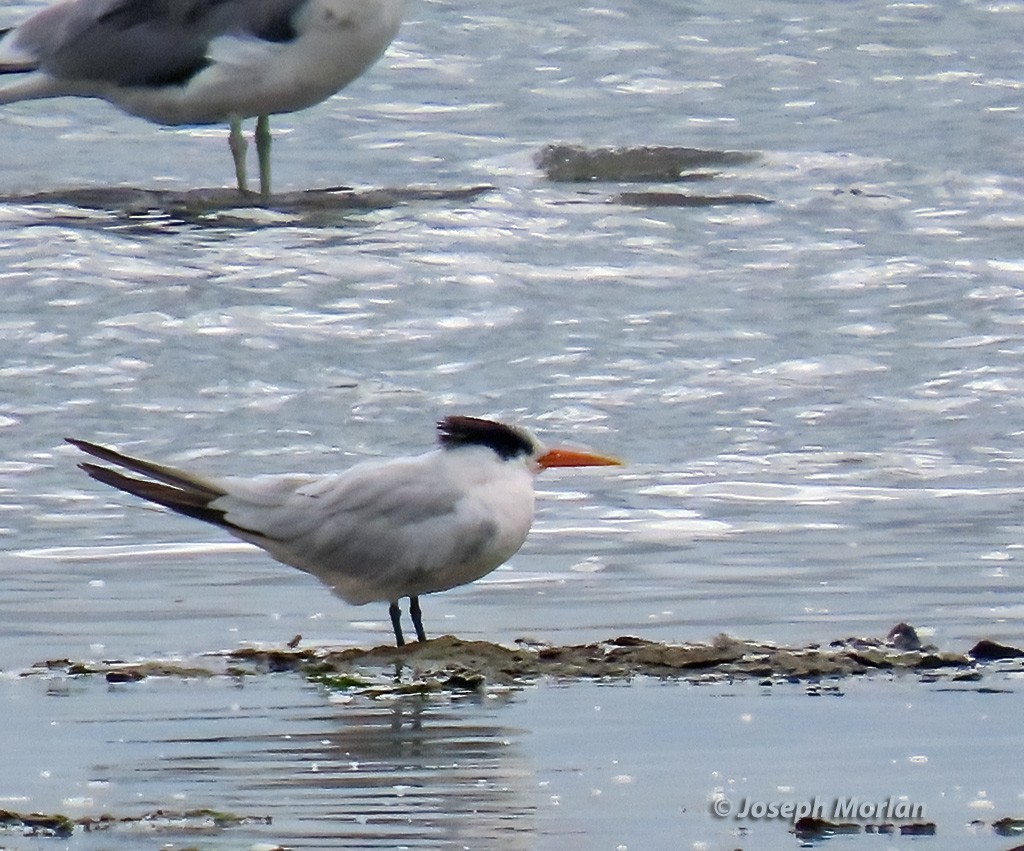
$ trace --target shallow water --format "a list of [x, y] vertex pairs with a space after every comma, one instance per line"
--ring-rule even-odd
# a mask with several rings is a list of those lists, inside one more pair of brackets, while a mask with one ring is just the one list
[[[140, 658], [291, 639], [358, 645], [386, 640], [389, 627], [383, 607], [347, 608], [316, 584], [209, 530], [105, 492], [78, 473], [66, 433], [219, 473], [333, 469], [365, 457], [421, 452], [439, 415], [457, 411], [518, 419], [551, 441], [570, 440], [627, 457], [628, 467], [543, 478], [536, 528], [522, 553], [482, 582], [424, 601], [427, 631], [506, 642], [522, 636], [566, 643], [631, 633], [658, 640], [704, 640], [721, 631], [779, 642], [823, 642], [850, 634], [883, 635], [897, 621], [910, 621], [938, 646], [962, 649], [984, 636], [1024, 644], [1020, 467], [1024, 293], [1021, 79], [1024, 5], [986, 2], [829, 4], [620, 2], [577, 9], [532, 1], [496, 11], [469, 2], [414, 2], [395, 47], [369, 75], [326, 105], [275, 120], [275, 185], [283, 191], [330, 185], [496, 187], [472, 202], [421, 202], [312, 220], [287, 213], [246, 211], [232, 221], [123, 216], [59, 205], [0, 205], [0, 431], [0, 554], [2, 667], [10, 671], [46, 658]], [[0, 109], [0, 194], [118, 185], [180, 190], [230, 182], [224, 128], [159, 129], [100, 103], [52, 100]], [[668, 144], [762, 153], [699, 187], [549, 184], [531, 161], [540, 146], [565, 140], [590, 146]], [[572, 716], [577, 689], [539, 689], [476, 721], [504, 728], [519, 711], [531, 741]], [[638, 208], [608, 201], [634, 188], [765, 195], [774, 204], [700, 209]], [[889, 793], [872, 764], [846, 794]], [[612, 691], [645, 713], [660, 690]], [[209, 689], [176, 686], [167, 701], [201, 701]], [[998, 762], [992, 759], [962, 782], [983, 789]], [[15, 22], [41, 3], [5, 6], [0, 27]], [[948, 695], [915, 692], [940, 721]], [[562, 835], [534, 814], [540, 844]], [[90, 686], [78, 702], [88, 718], [98, 697]], [[1017, 694], [983, 698], [1020, 708]]]
[[[1012, 840], [995, 834], [990, 825], [1020, 803], [1013, 791], [1020, 776], [1005, 744], [1019, 734], [1019, 699], [1008, 693], [980, 693], [975, 686], [929, 686], [912, 679], [852, 680], [812, 698], [804, 685], [662, 684], [641, 680], [628, 685], [554, 684], [486, 696], [404, 696], [383, 700], [328, 695], [289, 674], [244, 680], [160, 681], [114, 686], [78, 679], [8, 681], [0, 692], [13, 734], [0, 778], [3, 806], [18, 809], [31, 805], [69, 814], [179, 812], [207, 807], [253, 818], [254, 822], [215, 830], [156, 822], [76, 835], [71, 842], [46, 841], [78, 849], [152, 847], [194, 843], [203, 848], [247, 848], [258, 842], [305, 848], [360, 847], [595, 847], [792, 848], [792, 819], [737, 819], [744, 801], [818, 802], [831, 815], [837, 801], [875, 802], [902, 799], [921, 808], [915, 823], [935, 824], [935, 836], [919, 840], [934, 848], [1004, 848]], [[829, 838], [828, 846], [886, 845], [885, 837], [860, 835]], [[730, 816], [714, 818], [709, 809], [720, 798], [735, 808]], [[33, 765], [28, 777], [12, 778], [11, 764]], [[992, 679], [990, 685], [1020, 687], [1018, 679]]]

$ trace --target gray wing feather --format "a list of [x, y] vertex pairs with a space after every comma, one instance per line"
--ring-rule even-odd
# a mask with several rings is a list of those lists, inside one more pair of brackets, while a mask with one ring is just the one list
[[258, 536], [242, 536], [264, 548], [281, 561], [315, 575], [351, 604], [395, 597], [397, 588], [408, 588], [411, 582], [422, 581], [424, 593], [453, 585], [438, 570], [439, 565], [455, 568], [476, 560], [497, 534], [493, 519], [477, 514], [458, 489], [424, 477], [412, 458], [404, 470], [399, 462], [389, 462], [386, 476], [379, 475], [375, 464], [361, 465], [341, 474], [318, 477], [295, 489], [280, 488], [277, 500], [265, 498], [277, 487], [274, 481], [219, 479], [229, 494], [210, 503], [232, 526], [260, 531]]
[[[296, 540], [318, 534], [327, 539], [339, 536], [334, 530], [347, 530], [340, 536], [347, 537], [375, 519], [392, 526], [410, 527], [452, 514], [461, 495], [457, 490], [423, 478], [414, 459], [403, 469], [400, 462], [360, 464], [343, 473], [317, 476], [267, 476], [250, 479], [225, 478], [218, 482], [226, 494], [214, 503], [231, 521], [242, 527], [258, 530], [266, 537], [283, 542]], [[380, 475], [385, 466], [387, 475]]]
[[37, 58], [37, 67], [59, 78], [113, 83], [124, 86], [164, 86], [184, 83], [208, 64], [207, 52], [211, 41], [218, 36], [227, 35], [272, 41], [287, 41], [296, 36], [292, 26], [294, 13], [307, 0], [75, 0], [46, 9], [19, 26], [13, 34], [15, 48]]
[[431, 474], [430, 456], [360, 464], [343, 473], [324, 475], [293, 474], [242, 478], [204, 478], [175, 468], [136, 458], [87, 441], [68, 438], [68, 442], [97, 459], [148, 477], [141, 480], [92, 463], [79, 465], [94, 479], [177, 512], [212, 523], [266, 550], [280, 561], [318, 577], [343, 598], [355, 604], [446, 589], [486, 573], [512, 552], [496, 555], [492, 545], [499, 530], [493, 518], [458, 487]]

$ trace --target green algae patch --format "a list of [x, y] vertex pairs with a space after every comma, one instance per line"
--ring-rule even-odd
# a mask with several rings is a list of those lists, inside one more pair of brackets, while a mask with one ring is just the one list
[[58, 814], [20, 813], [8, 810], [0, 810], [0, 835], [4, 832], [16, 832], [24, 836], [59, 838], [69, 838], [73, 833], [75, 826], [75, 822], [66, 816]]

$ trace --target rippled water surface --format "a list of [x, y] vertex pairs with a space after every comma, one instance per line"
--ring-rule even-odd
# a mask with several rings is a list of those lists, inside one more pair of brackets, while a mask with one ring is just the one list
[[[274, 178], [281, 191], [333, 185], [495, 187], [474, 201], [419, 202], [316, 219], [266, 210], [186, 221], [158, 213], [135, 217], [65, 205], [0, 204], [0, 499], [1, 667], [12, 671], [46, 658], [130, 658], [196, 653], [249, 641], [384, 642], [390, 630], [383, 607], [352, 608], [329, 597], [316, 582], [189, 520], [150, 510], [87, 481], [62, 437], [73, 434], [220, 474], [335, 469], [364, 458], [423, 451], [438, 415], [459, 411], [522, 421], [552, 442], [573, 441], [628, 458], [625, 468], [544, 476], [535, 531], [519, 556], [482, 582], [423, 601], [428, 631], [505, 642], [523, 636], [569, 644], [631, 633], [658, 640], [706, 640], [720, 631], [781, 642], [822, 642], [911, 622], [940, 647], [963, 649], [981, 637], [1024, 643], [1021, 510], [1024, 421], [1024, 163], [1022, 3], [615, 3], [582, 7], [533, 1], [504, 6], [413, 0], [395, 45], [370, 74], [324, 105], [275, 120]], [[556, 844], [606, 835], [590, 792], [625, 794], [602, 741], [590, 764], [568, 721], [614, 694], [656, 728], [661, 709], [678, 719], [662, 738], [683, 735], [688, 716], [715, 717], [707, 693], [679, 688], [545, 689], [453, 708], [370, 707], [341, 717], [318, 690], [274, 681], [233, 696], [226, 687], [167, 684], [123, 693], [85, 685], [67, 701], [12, 681], [0, 688], [35, 723], [52, 717], [74, 742], [102, 730], [57, 792], [24, 780], [42, 769], [24, 749], [0, 788], [17, 809], [60, 808], [79, 783], [113, 776], [95, 807], [172, 806], [175, 783], [196, 803], [196, 776], [218, 806], [263, 813], [271, 799], [301, 811], [273, 841], [330, 848], [337, 816], [295, 771], [327, 749], [338, 794], [358, 799], [393, 776], [341, 775], [339, 752], [402, 750], [410, 714], [441, 712], [411, 768], [419, 778], [466, 758], [474, 770], [443, 774], [434, 820], [374, 822], [369, 843]], [[98, 102], [59, 100], [0, 108], [0, 196], [109, 185], [180, 190], [230, 183], [225, 128], [159, 129]], [[754, 164], [723, 167], [710, 182], [678, 185], [552, 184], [534, 167], [533, 153], [552, 142], [604, 145], [680, 145], [761, 153]], [[731, 847], [742, 840], [706, 815], [709, 773], [664, 769], [684, 791], [656, 808], [690, 813], [620, 840], [630, 847], [656, 847], [667, 836]], [[998, 814], [1024, 816], [1024, 788], [980, 751], [969, 761], [953, 748], [956, 770], [928, 775], [921, 789], [1000, 794]], [[624, 188], [768, 196], [772, 205], [653, 208], [611, 202]], [[881, 758], [848, 765], [849, 789], [822, 783], [808, 794], [912, 794], [881, 779]], [[923, 706], [925, 729], [942, 731], [942, 702], [923, 686], [862, 699]], [[753, 742], [734, 775], [793, 786]], [[102, 741], [148, 742], [104, 771]], [[19, 1], [0, 10], [2, 28], [43, 4]], [[255, 691], [258, 710], [241, 709], [243, 734], [225, 709]], [[201, 741], [231, 726], [225, 749], [165, 744]], [[555, 795], [576, 809], [552, 822], [542, 798]], [[1017, 692], [987, 698], [998, 711], [1021, 704]], [[198, 753], [202, 765], [187, 785], [176, 773]], [[785, 735], [783, 701], [762, 700]], [[951, 832], [970, 822], [967, 810], [947, 810]], [[858, 705], [851, 695], [827, 704], [842, 716]], [[530, 838], [510, 839], [510, 818], [529, 825]], [[793, 698], [823, 731], [831, 721]], [[1009, 727], [994, 726], [995, 741], [1011, 748]], [[578, 797], [539, 785], [579, 784]], [[237, 780], [254, 763], [258, 789]], [[838, 739], [855, 754], [858, 730]]]
[[[47, 684], [35, 680], [6, 683], [0, 695], [13, 737], [5, 753], [33, 769], [21, 780], [13, 808], [26, 802], [70, 813], [180, 813], [211, 805], [253, 821], [216, 832], [195, 821], [189, 830], [158, 822], [76, 835], [73, 849], [159, 847], [248, 848], [275, 843], [298, 848], [565, 848], [790, 848], [798, 846], [785, 819], [711, 818], [708, 802], [727, 799], [739, 814], [743, 800], [821, 801], [830, 811], [838, 799], [873, 803], [901, 796], [924, 807], [925, 820], [938, 824], [935, 838], [919, 840], [931, 848], [1007, 848], [1012, 841], [984, 827], [1007, 810], [1020, 775], [1004, 749], [1019, 727], [1019, 699], [967, 690], [928, 690], [916, 682], [848, 682], [833, 696], [808, 697], [802, 686], [656, 684], [541, 686], [525, 693], [456, 698], [408, 696], [389, 701], [327, 699], [320, 690], [277, 675], [242, 683], [149, 681], [124, 687], [75, 682]], [[863, 835], [831, 838], [827, 847], [901, 847], [914, 839]], [[46, 711], [42, 716], [18, 711], [42, 701]], [[965, 722], [979, 735], [972, 741], [958, 733]], [[13, 786], [8, 770], [0, 770], [4, 790]], [[987, 788], [962, 783], [980, 778], [983, 768]], [[794, 735], [794, 716], [802, 719], [803, 731]]]

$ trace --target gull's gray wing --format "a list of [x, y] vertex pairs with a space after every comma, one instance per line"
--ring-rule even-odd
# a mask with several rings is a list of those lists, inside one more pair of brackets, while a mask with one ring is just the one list
[[[154, 87], [182, 84], [209, 64], [207, 53], [211, 40], [223, 35], [282, 43], [295, 37], [293, 22], [296, 11], [309, 0], [71, 0], [43, 10], [10, 33], [12, 53], [26, 59], [21, 67], [8, 66], [6, 70], [43, 70], [54, 77], [127, 86]], [[24, 63], [35, 61], [33, 68]]]

